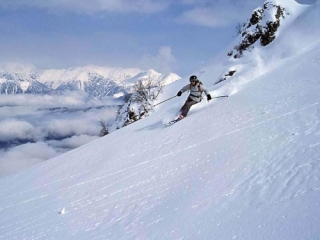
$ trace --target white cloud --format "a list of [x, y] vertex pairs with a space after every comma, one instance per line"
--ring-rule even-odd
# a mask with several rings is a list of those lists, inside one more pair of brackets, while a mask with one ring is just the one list
[[[88, 108], [94, 106], [108, 106], [109, 99], [103, 100], [86, 99], [86, 95], [70, 94], [70, 96], [53, 96], [21, 95], [16, 95], [12, 96], [4, 95], [0, 98], [0, 114], [2, 119], [0, 121], [0, 143], [5, 144], [0, 147], [10, 147], [5, 151], [0, 149], [0, 177], [6, 176], [20, 171], [40, 162], [82, 145], [98, 138], [101, 127], [99, 122], [100, 118], [107, 122], [115, 117], [116, 108], [109, 107], [103, 108]], [[20, 141], [30, 141], [38, 143], [31, 143], [15, 146]], [[50, 140], [44, 142], [49, 138], [63, 139], [61, 140]], [[55, 110], [47, 110], [51, 107], [59, 107]], [[68, 106], [69, 111], [65, 108], [58, 108]]]
[[185, 5], [202, 5], [210, 3], [210, 1], [206, 0], [179, 0], [180, 4]]
[[[112, 121], [115, 117], [117, 108], [116, 103], [108, 98], [104, 99], [90, 99], [86, 94], [79, 92], [71, 92], [63, 95], [55, 96], [46, 95], [42, 96], [38, 95], [24, 95], [20, 94], [14, 95], [2, 95], [0, 99], [0, 142], [11, 142], [28, 140], [33, 141], [40, 141], [46, 138], [50, 138], [54, 137], [59, 139], [76, 135], [87, 135], [98, 136], [100, 131], [100, 124], [99, 122], [102, 118], [105, 122]], [[112, 108], [109, 104], [113, 105]]]
[[24, 140], [33, 139], [34, 134], [35, 130], [34, 126], [28, 122], [14, 119], [5, 119], [7, 120], [0, 121], [0, 141], [9, 141], [17, 139]]
[[181, 0], [180, 3], [184, 5], [188, 5], [192, 8], [184, 12], [176, 18], [176, 21], [181, 24], [190, 24], [209, 27], [215, 28], [222, 27], [234, 24], [238, 22], [244, 22], [248, 18], [250, 13], [257, 7], [261, 6], [264, 1], [260, 0], [259, 1], [247, 0], [229, 0], [219, 1], [197, 0]]
[[65, 92], [60, 95], [48, 95], [26, 94], [15, 94], [1, 95], [0, 102], [0, 116], [10, 116], [25, 115], [31, 112], [35, 113], [35, 111], [56, 108], [80, 109], [84, 109], [90, 107], [97, 107], [111, 105], [117, 105], [118, 103], [111, 97], [106, 97], [99, 99], [95, 99], [91, 98], [88, 94], [82, 91], [71, 91], [69, 92]]
[[69, 0], [30, 0], [26, 1], [22, 0], [11, 0], [9, 1], [0, 1], [0, 7], [5, 8], [12, 8], [33, 7], [46, 9], [54, 11], [64, 10], [81, 13], [90, 14], [102, 11], [119, 12], [130, 12], [147, 13], [158, 12], [164, 10], [168, 6], [165, 2], [158, 0], [134, 0], [136, 1], [128, 0]]
[[221, 14], [216, 14], [214, 10], [210, 8], [196, 8], [185, 12], [180, 16], [176, 19], [178, 23], [184, 24], [185, 23], [203, 26], [212, 27], [217, 27], [224, 26], [228, 24], [228, 20], [225, 16], [221, 16]]
[[148, 69], [152, 68], [163, 73], [169, 73], [173, 71], [176, 61], [176, 59], [172, 53], [172, 52], [171, 48], [167, 46], [162, 46], [164, 47], [159, 48], [158, 52], [155, 56], [149, 55], [145, 55], [140, 62], [141, 67], [144, 68]]
[[0, 70], [3, 70], [8, 72], [15, 73], [21, 76], [22, 75], [27, 76], [30, 74], [34, 73], [36, 69], [34, 65], [26, 63], [16, 62], [0, 62]]
[[3, 177], [12, 174], [16, 173], [22, 170], [30, 167], [41, 162], [61, 154], [47, 144], [42, 142], [37, 143], [29, 143], [12, 148], [6, 151], [0, 151], [0, 177]]
[[85, 144], [91, 141], [95, 140], [99, 138], [98, 136], [81, 135], [79, 136], [73, 136], [69, 138], [64, 139], [60, 141], [53, 140], [49, 141], [48, 140], [48, 144], [56, 148], [62, 148], [73, 149]]
[[47, 131], [47, 135], [51, 136], [60, 137], [68, 137], [68, 136], [85, 134], [92, 135], [99, 135], [100, 130], [99, 125], [99, 119], [96, 119], [96, 121], [92, 121], [89, 119], [85, 118], [83, 119], [80, 115], [78, 119], [75, 118], [71, 119], [55, 119], [49, 122], [48, 123], [46, 130]]
[[[73, 92], [68, 92], [61, 95], [38, 95], [30, 94], [26, 95], [22, 94], [10, 94], [1, 96], [0, 101], [0, 107], [3, 106], [36, 106], [39, 108], [67, 107], [73, 107], [84, 106], [87, 100], [89, 100], [88, 95], [84, 92], [78, 91]], [[98, 99], [96, 102], [99, 103]]]

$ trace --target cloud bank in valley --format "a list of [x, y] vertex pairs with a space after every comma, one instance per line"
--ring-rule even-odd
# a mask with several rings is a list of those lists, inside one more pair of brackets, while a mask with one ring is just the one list
[[33, 165], [80, 146], [98, 138], [101, 128], [99, 120], [103, 120], [107, 124], [112, 122], [115, 117], [118, 102], [109, 98], [98, 100], [89, 98], [88, 95], [82, 92], [72, 92], [59, 96], [21, 95], [1, 95], [0, 102], [0, 178], [15, 173]]

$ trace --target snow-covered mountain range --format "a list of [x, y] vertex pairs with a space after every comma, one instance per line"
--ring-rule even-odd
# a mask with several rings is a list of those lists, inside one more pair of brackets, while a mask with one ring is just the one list
[[39, 70], [31, 66], [27, 66], [19, 64], [4, 64], [0, 66], [0, 94], [15, 94], [22, 93], [45, 94], [51, 94], [77, 90], [85, 91], [90, 95], [99, 98], [105, 96], [123, 95], [131, 91], [134, 84], [139, 80], [143, 81], [149, 79], [155, 82], [163, 82], [165, 85], [171, 83], [180, 79], [180, 77], [174, 73], [166, 74], [162, 74], [151, 69], [149, 70], [143, 70], [136, 68], [122, 69], [124, 68], [113, 68], [98, 66], [89, 66], [65, 69], [57, 69]]
[[[110, 239], [114, 240], [181, 239], [203, 240], [212, 239], [226, 240], [235, 239], [248, 240], [319, 239], [320, 233], [320, 118], [319, 90], [320, 60], [320, 0], [309, 7], [300, 5], [293, 0], [273, 0], [273, 4], [280, 4], [291, 14], [280, 25], [273, 41], [267, 47], [256, 44], [254, 48], [244, 52], [241, 58], [227, 57], [225, 53], [215, 57], [211, 64], [203, 67], [201, 79], [213, 97], [228, 94], [229, 97], [208, 102], [204, 101], [194, 106], [186, 118], [169, 127], [163, 126], [163, 121], [174, 118], [187, 97], [186, 94], [157, 106], [154, 113], [144, 119], [66, 153], [39, 164], [27, 170], [0, 180], [0, 239]], [[158, 101], [174, 96], [181, 88], [181, 82], [175, 82], [167, 86]], [[234, 70], [235, 74], [216, 84], [216, 80]], [[243, 39], [239, 36], [234, 45]]]

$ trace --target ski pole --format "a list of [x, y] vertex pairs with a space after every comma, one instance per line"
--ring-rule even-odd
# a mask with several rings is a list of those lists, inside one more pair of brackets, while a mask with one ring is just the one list
[[199, 73], [198, 77], [199, 77], [206, 71], [203, 70], [201, 71], [199, 71]]
[[178, 96], [174, 96], [172, 97], [167, 99], [161, 102], [154, 105], [154, 107], [169, 100], [174, 98]]
[[[228, 95], [221, 95], [223, 96], [212, 97], [211, 100], [215, 98], [217, 98], [228, 97]], [[208, 101], [209, 103], [209, 100]]]
[[228, 97], [228, 95], [223, 95], [221, 96], [214, 97], [211, 99], [216, 98]]

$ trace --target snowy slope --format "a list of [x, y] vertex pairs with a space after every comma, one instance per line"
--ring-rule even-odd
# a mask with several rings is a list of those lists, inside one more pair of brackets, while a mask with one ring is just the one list
[[[162, 121], [174, 116], [186, 98], [186, 94], [160, 105], [153, 115], [79, 148], [40, 164], [19, 174], [0, 180], [0, 239], [193, 239], [243, 239], [247, 240], [266, 239], [319, 239], [320, 209], [320, 129], [319, 122], [320, 116], [319, 95], [320, 53], [319, 32], [316, 26], [320, 19], [320, 6], [319, 2], [306, 10], [282, 32], [277, 40], [266, 49], [257, 49], [240, 60], [234, 61], [226, 60], [214, 65], [205, 67], [201, 79], [209, 89], [212, 96], [226, 93], [231, 94], [230, 98], [214, 100], [209, 103], [204, 101], [193, 108], [187, 118], [170, 127], [164, 127]], [[238, 74], [226, 81], [213, 86], [216, 79], [229, 67], [238, 67]], [[310, 31], [313, 35], [300, 46], [286, 40], [285, 35], [300, 37], [301, 31]], [[171, 96], [183, 86], [177, 82], [165, 91], [163, 98]]]

